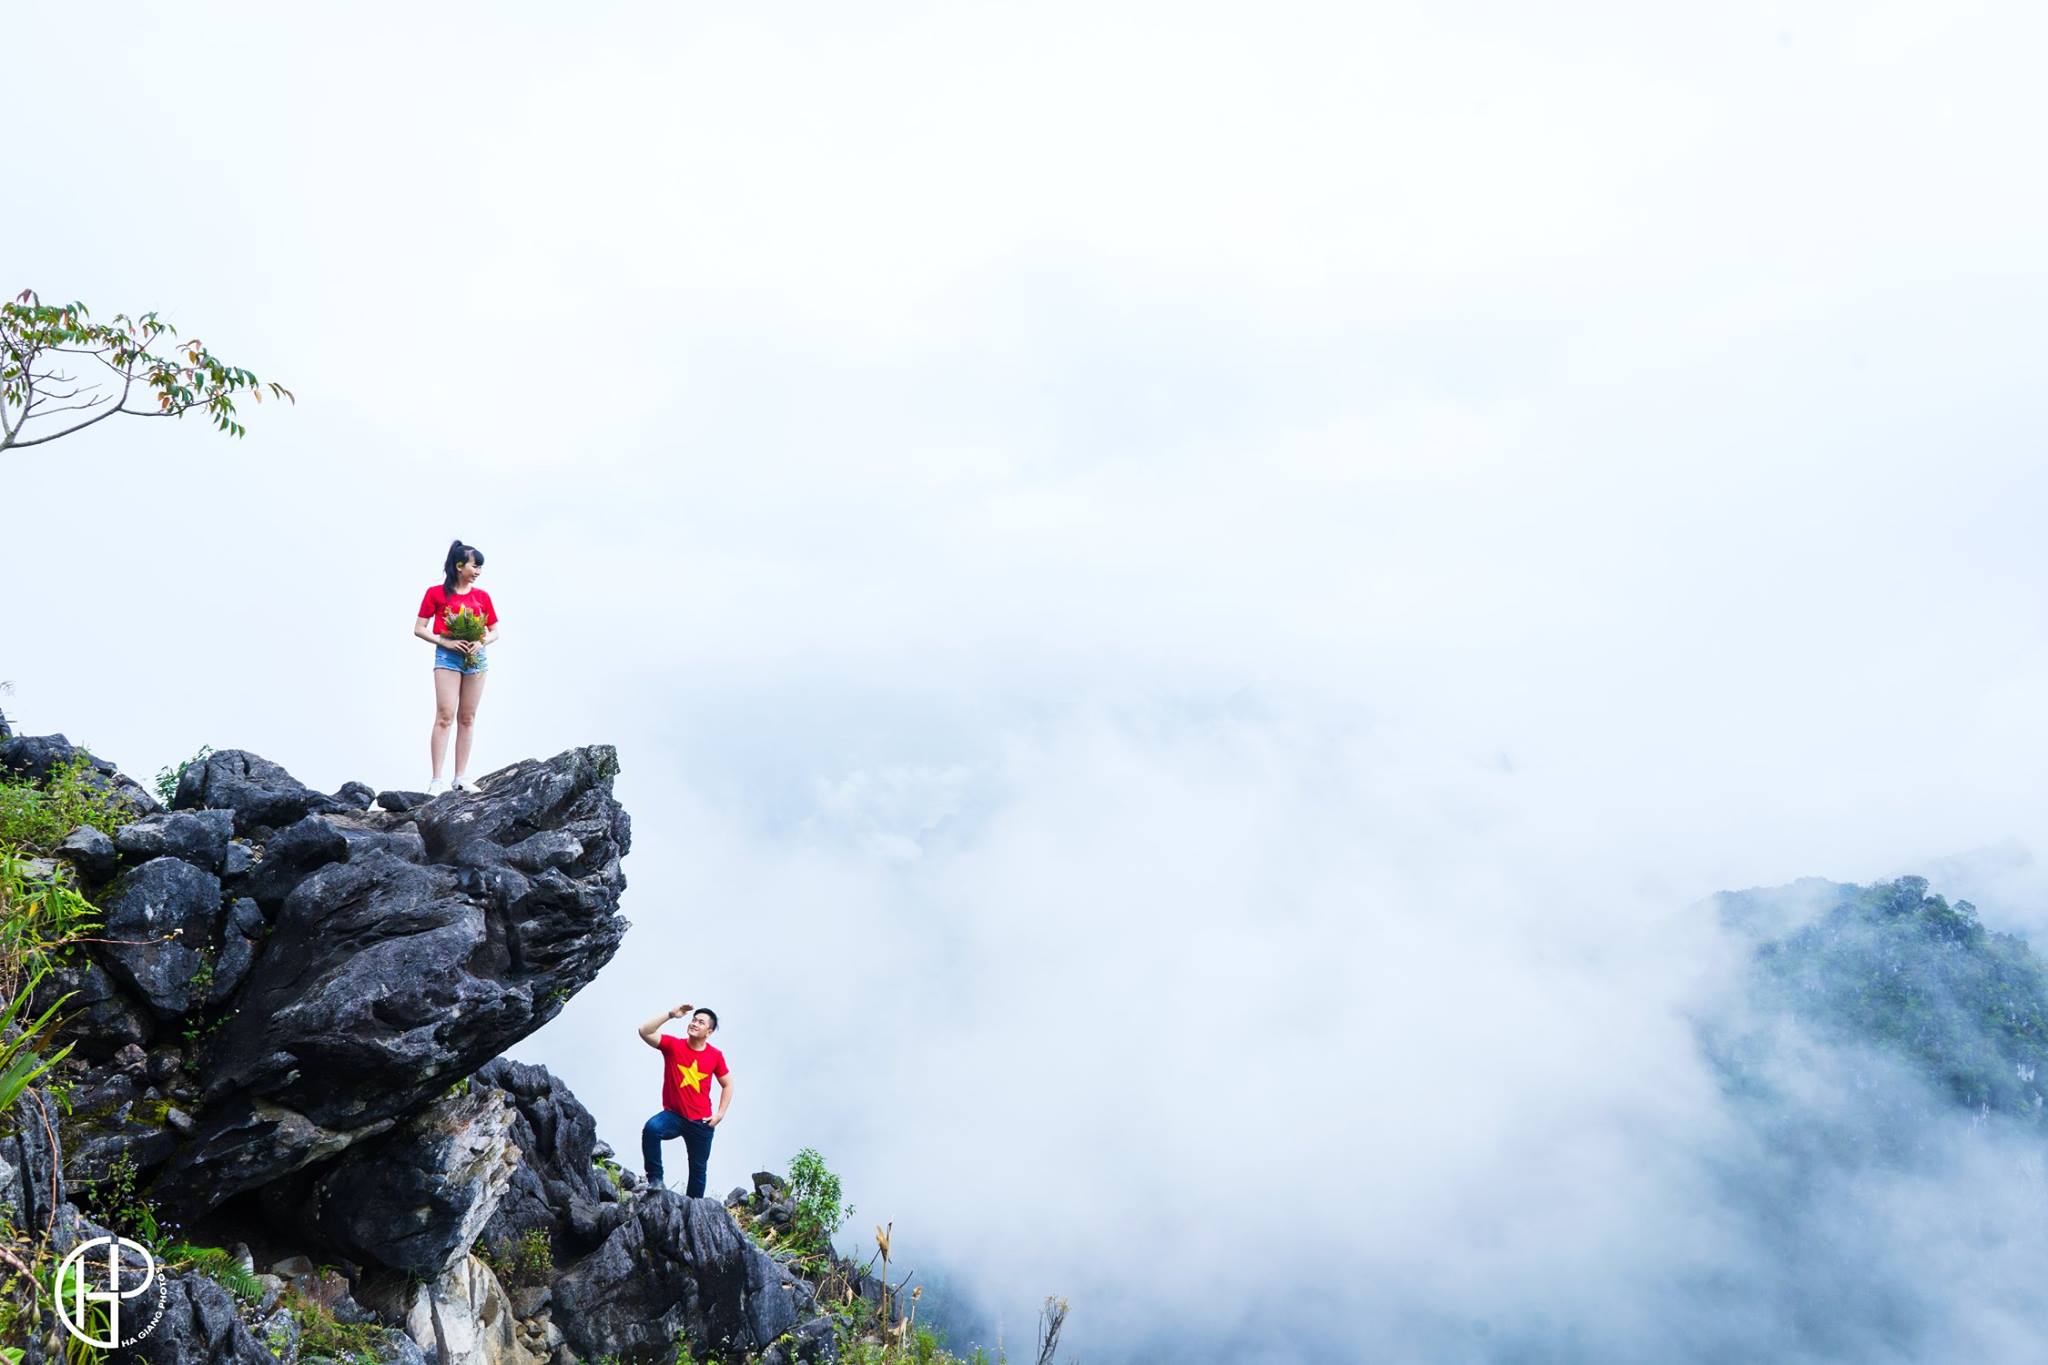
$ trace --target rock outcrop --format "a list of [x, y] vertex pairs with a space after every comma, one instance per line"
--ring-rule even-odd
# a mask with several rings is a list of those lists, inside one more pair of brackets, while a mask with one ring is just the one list
[[437, 1102], [378, 1139], [351, 1148], [312, 1181], [308, 1224], [357, 1260], [381, 1264], [429, 1280], [439, 1278], [466, 1255], [495, 1211], [519, 1166], [521, 1153], [508, 1137], [513, 1115], [499, 1091], [479, 1086]]
[[568, 1343], [585, 1357], [616, 1355], [629, 1358], [655, 1353], [682, 1334], [724, 1355], [759, 1351], [797, 1323], [796, 1305], [779, 1266], [739, 1231], [728, 1211], [714, 1202], [656, 1189], [635, 1200], [631, 1216], [595, 1251], [555, 1281], [554, 1306]]
[[510, 1139], [523, 1153], [505, 1195], [484, 1230], [481, 1241], [489, 1248], [513, 1248], [535, 1234], [545, 1238], [554, 1260], [565, 1261], [592, 1251], [626, 1216], [619, 1191], [595, 1166], [597, 1143], [594, 1118], [547, 1069], [498, 1058], [475, 1073], [474, 1085], [501, 1093], [512, 1113]]
[[[474, 792], [440, 798], [409, 815], [301, 814], [308, 790], [295, 783], [281, 791], [272, 766], [247, 755], [214, 755], [207, 764], [234, 760], [217, 782], [187, 774], [178, 799], [219, 789], [235, 801], [238, 826], [260, 834], [257, 818], [292, 819], [276, 836], [303, 875], [279, 898], [268, 847], [244, 880], [259, 905], [269, 896], [277, 906], [267, 941], [233, 998], [233, 1010], [199, 1057], [207, 1117], [165, 1174], [185, 1211], [195, 1213], [377, 1134], [546, 1022], [611, 959], [627, 926], [616, 912], [630, 824], [608, 791], [617, 759], [601, 747], [517, 765], [481, 779]], [[381, 845], [350, 846], [341, 829], [388, 836], [416, 818], [427, 862], [413, 862]], [[531, 851], [542, 842], [560, 855], [539, 865]]]
[[[166, 1365], [295, 1365], [349, 1352], [384, 1365], [570, 1365], [578, 1360], [673, 1361], [678, 1340], [727, 1360], [832, 1361], [835, 1335], [810, 1286], [750, 1239], [725, 1205], [649, 1190], [608, 1162], [592, 1117], [555, 1075], [500, 1055], [554, 1016], [614, 955], [628, 926], [618, 912], [631, 824], [610, 793], [618, 760], [601, 745], [506, 767], [459, 794], [376, 793], [360, 783], [323, 796], [267, 760], [239, 750], [213, 754], [185, 769], [170, 811], [116, 770], [57, 737], [15, 737], [0, 727], [0, 770], [34, 780], [71, 763], [131, 818], [108, 829], [77, 829], [34, 867], [93, 898], [107, 930], [42, 979], [36, 1009], [64, 998], [61, 1037], [76, 1047], [55, 1078], [69, 1086], [69, 1112], [33, 1088], [0, 1121], [0, 1219], [60, 1253], [106, 1231], [81, 1210], [119, 1223], [121, 1199], [146, 1198], [194, 1245], [235, 1246], [243, 1273], [217, 1280], [197, 1263], [163, 1267], [164, 1314], [146, 1340], [114, 1358]], [[61, 1360], [64, 1343], [46, 1309], [23, 1359], [30, 1365]]]

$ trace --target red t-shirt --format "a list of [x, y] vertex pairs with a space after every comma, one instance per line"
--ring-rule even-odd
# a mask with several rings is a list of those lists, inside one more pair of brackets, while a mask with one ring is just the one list
[[664, 1058], [663, 1108], [691, 1119], [706, 1120], [713, 1114], [709, 1091], [709, 1080], [728, 1074], [727, 1064], [720, 1050], [708, 1043], [700, 1052], [692, 1048], [687, 1039], [661, 1034], [657, 1041]]
[[482, 615], [488, 627], [498, 624], [498, 617], [487, 592], [474, 587], [465, 593], [449, 594], [442, 585], [436, 584], [427, 590], [417, 614], [419, 618], [431, 618], [433, 622], [433, 634], [444, 634], [444, 625], [449, 612], [465, 608]]

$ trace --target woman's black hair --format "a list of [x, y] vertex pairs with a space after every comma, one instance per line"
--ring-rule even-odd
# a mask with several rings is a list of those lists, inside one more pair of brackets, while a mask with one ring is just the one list
[[457, 571], [460, 564], [472, 560], [480, 569], [484, 563], [483, 553], [474, 546], [466, 545], [458, 539], [452, 543], [444, 564], [444, 591], [452, 595], [457, 590]]

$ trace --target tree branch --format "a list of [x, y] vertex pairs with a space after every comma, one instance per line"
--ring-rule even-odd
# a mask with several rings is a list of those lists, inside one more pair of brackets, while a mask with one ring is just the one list
[[[111, 416], [124, 411], [122, 407], [117, 406], [109, 408], [97, 416], [57, 432], [27, 440], [8, 440], [3, 448], [25, 448], [37, 445], [69, 435], [102, 421]], [[144, 412], [130, 415], [157, 415]]]
[[[108, 395], [100, 395], [85, 402], [36, 411], [32, 415], [39, 419], [63, 412], [90, 410], [108, 401]], [[31, 414], [24, 410], [24, 422]]]

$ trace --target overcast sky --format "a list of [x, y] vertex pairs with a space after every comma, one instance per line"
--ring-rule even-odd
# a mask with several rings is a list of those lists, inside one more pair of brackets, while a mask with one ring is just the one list
[[1501, 1333], [1681, 1358], [1637, 1313], [1648, 1291], [1757, 1250], [1697, 1245], [1718, 1108], [1683, 1015], [1725, 984], [1726, 952], [1692, 906], [1718, 888], [1926, 872], [2007, 928], [2048, 928], [2042, 594], [2044, 239], [2040, 9], [1939, 4], [848, 5], [36, 5], [8, 16], [10, 139], [0, 290], [166, 315], [226, 358], [295, 389], [297, 407], [251, 409], [239, 444], [192, 423], [125, 422], [0, 458], [1, 677], [21, 728], [69, 734], [145, 778], [204, 744], [257, 750], [316, 785], [424, 786], [431, 687], [409, 623], [451, 537], [481, 545], [504, 628], [480, 721], [478, 770], [592, 741], [618, 744], [635, 831], [626, 951], [521, 1057], [555, 1067], [625, 1153], [659, 1093], [636, 1023], [683, 998], [720, 1007], [738, 1098], [712, 1158], [716, 1192], [811, 1143], [847, 1178], [855, 1239], [891, 1218], [908, 1264], [943, 1268], [1021, 1343], [1040, 1295], [1067, 1293], [1083, 1359], [1196, 1358], [1290, 1361], [1368, 1340], [1393, 1359], [1504, 1358]]

